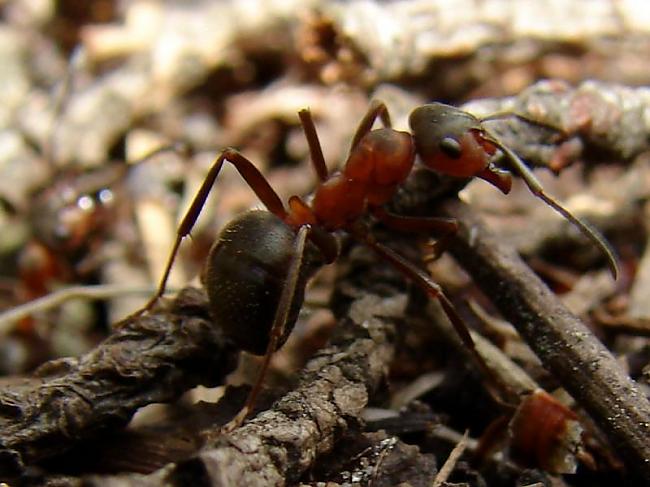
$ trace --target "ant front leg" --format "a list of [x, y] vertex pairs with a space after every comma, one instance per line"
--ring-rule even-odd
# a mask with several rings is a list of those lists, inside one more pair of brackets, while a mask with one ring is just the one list
[[390, 116], [386, 104], [378, 100], [373, 100], [368, 110], [360, 122], [352, 140], [350, 152], [352, 152], [357, 146], [362, 138], [370, 132], [377, 118], [380, 118], [383, 124], [387, 129], [392, 127]]
[[293, 247], [293, 252], [292, 256], [269, 334], [269, 340], [266, 351], [255, 382], [243, 407], [235, 417], [221, 429], [221, 432], [228, 433], [240, 426], [253, 409], [271, 360], [272, 355], [276, 350], [281, 339], [285, 334], [285, 329], [300, 277], [307, 238], [310, 230], [310, 226], [302, 226], [298, 231]]
[[444, 237], [448, 234], [455, 234], [458, 230], [458, 224], [456, 220], [452, 218], [438, 217], [429, 217], [407, 216], [395, 214], [388, 211], [381, 207], [372, 208], [372, 214], [384, 224], [391, 229], [401, 232], [408, 233], [422, 233], [426, 234], [433, 233], [438, 234]]
[[189, 235], [223, 166], [224, 161], [230, 162], [237, 170], [256, 195], [269, 211], [283, 220], [287, 214], [282, 201], [263, 175], [252, 162], [235, 149], [228, 148], [224, 150], [215, 160], [179, 226], [174, 244], [169, 256], [164, 272], [155, 294], [144, 307], [143, 311], [150, 310], [157, 301], [164, 293], [169, 275], [174, 261], [183, 238]]
[[389, 228], [399, 232], [412, 233], [421, 233], [427, 235], [433, 233], [440, 236], [431, 246], [431, 255], [427, 257], [426, 261], [436, 260], [447, 248], [451, 239], [458, 232], [458, 223], [454, 218], [434, 217], [419, 217], [405, 216], [393, 214], [380, 207], [373, 209], [373, 215]]

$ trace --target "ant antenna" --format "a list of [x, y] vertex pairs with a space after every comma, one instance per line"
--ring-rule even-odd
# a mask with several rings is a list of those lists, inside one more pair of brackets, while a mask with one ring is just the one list
[[509, 111], [502, 111], [478, 118], [480, 123], [506, 119], [507, 118], [515, 118], [526, 123], [553, 131], [565, 136], [567, 135], [564, 129], [554, 124], [533, 118], [523, 114]]
[[68, 101], [73, 88], [75, 75], [86, 62], [86, 49], [82, 46], [78, 44], [74, 49], [69, 57], [63, 79], [61, 83], [60, 92], [55, 97], [51, 120], [49, 123], [49, 134], [43, 148], [43, 152], [47, 163], [52, 167], [55, 165], [56, 149], [58, 128], [58, 124], [61, 120], [65, 105]]
[[[501, 150], [510, 162], [515, 170], [524, 181], [531, 192], [560, 214], [574, 225], [592, 242], [597, 246], [606, 257], [610, 271], [614, 279], [618, 279], [619, 269], [616, 255], [614, 251], [599, 231], [589, 224], [576, 217], [565, 208], [556, 200], [546, 193], [541, 183], [530, 169], [521, 159], [519, 156], [499, 141], [497, 137], [492, 132], [485, 130], [488, 136], [488, 140]], [[524, 120], [528, 120], [523, 117], [518, 117]]]

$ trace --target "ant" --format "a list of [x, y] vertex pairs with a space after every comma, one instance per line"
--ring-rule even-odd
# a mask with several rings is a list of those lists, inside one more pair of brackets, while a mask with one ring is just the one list
[[[571, 220], [605, 252], [614, 270], [616, 265], [612, 252], [602, 237], [573, 216], [545, 193], [541, 186], [515, 154], [502, 144], [482, 126], [480, 120], [459, 109], [439, 103], [421, 106], [411, 113], [410, 122], [413, 133], [393, 130], [386, 105], [375, 100], [360, 122], [355, 134], [345, 163], [340, 171], [329, 174], [310, 111], [304, 108], [298, 114], [308, 144], [311, 162], [319, 180], [312, 199], [307, 201], [297, 196], [290, 197], [286, 208], [272, 187], [250, 160], [233, 148], [226, 149], [216, 158], [178, 228], [176, 239], [156, 293], [139, 313], [149, 311], [164, 293], [167, 280], [181, 242], [191, 231], [225, 162], [231, 163], [268, 210], [251, 210], [237, 217], [227, 224], [211, 248], [202, 276], [214, 320], [241, 349], [264, 357], [257, 379], [242, 410], [225, 428], [229, 430], [241, 424], [252, 409], [272, 354], [284, 344], [296, 321], [298, 312], [303, 302], [306, 283], [320, 266], [333, 262], [338, 254], [337, 232], [343, 231], [367, 246], [438, 301], [466, 346], [478, 357], [473, 341], [465, 324], [441, 288], [421, 269], [375, 239], [363, 218], [370, 214], [391, 229], [407, 232], [433, 232], [445, 236], [457, 232], [457, 221], [448, 218], [403, 216], [390, 213], [384, 208], [412, 171], [417, 155], [428, 168], [453, 176], [467, 178], [478, 176], [488, 181], [505, 193], [510, 189], [510, 174], [494, 166], [490, 158], [499, 150], [510, 160], [534, 193]], [[384, 128], [372, 129], [377, 118], [381, 120]]]
[[[75, 281], [86, 283], [96, 281], [103, 261], [99, 249], [125, 209], [120, 194], [120, 184], [126, 182], [133, 167], [145, 163], [162, 153], [171, 152], [187, 158], [189, 149], [180, 143], [161, 145], [129, 163], [113, 161], [92, 168], [61, 158], [56, 151], [60, 137], [60, 126], [65, 120], [65, 113], [74, 90], [75, 79], [86, 61], [84, 48], [78, 46], [69, 57], [63, 80], [52, 88], [50, 120], [43, 135], [37, 136], [24, 128], [21, 136], [34, 150], [34, 156], [42, 160], [45, 181], [37, 185], [28, 185], [25, 200], [8, 198], [1, 201], [10, 216], [17, 220], [23, 219], [29, 222], [29, 235], [22, 247], [17, 250], [17, 284], [9, 289], [12, 299], [21, 303], [10, 311], [0, 313], [0, 335], [14, 330], [27, 338], [35, 335], [35, 325], [39, 319], [32, 316], [33, 300], [51, 297], [57, 293], [54, 289]], [[121, 145], [116, 143], [114, 148], [121, 150]], [[60, 304], [58, 300], [52, 300], [53, 305]], [[70, 294], [85, 295], [84, 291]]]

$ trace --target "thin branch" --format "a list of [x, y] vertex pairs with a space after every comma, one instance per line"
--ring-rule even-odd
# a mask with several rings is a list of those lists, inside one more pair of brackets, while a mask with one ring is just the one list
[[[192, 459], [174, 464], [146, 476], [134, 474], [116, 477], [94, 477], [88, 481], [91, 486], [108, 486], [119, 480], [121, 486], [160, 485], [187, 485], [188, 479], [200, 479], [207, 485], [283, 485], [297, 481], [304, 472], [313, 465], [319, 456], [330, 451], [339, 437], [346, 431], [361, 422], [361, 412], [384, 378], [393, 356], [394, 321], [404, 316], [406, 296], [400, 289], [402, 281], [392, 269], [376, 265], [374, 257], [366, 261], [352, 260], [354, 268], [337, 288], [341, 294], [336, 300], [339, 304], [338, 315], [343, 316], [329, 345], [310, 360], [300, 375], [298, 387], [287, 393], [268, 410], [261, 413], [230, 434], [221, 434], [219, 426], [205, 432], [208, 442], [202, 451]], [[366, 272], [356, 272], [362, 264]]]
[[512, 247], [487, 229], [472, 208], [454, 198], [441, 203], [444, 196], [450, 194], [443, 186], [445, 181], [429, 171], [422, 171], [409, 181], [408, 186], [396, 199], [394, 205], [397, 212], [409, 215], [433, 214], [457, 219], [461, 228], [449, 247], [449, 251], [468, 272], [476, 283], [515, 327], [544, 365], [594, 420], [606, 434], [628, 469], [646, 482], [650, 481], [650, 404], [640, 388], [621, 368], [615, 358], [582, 322], [571, 313], [524, 262]]
[[150, 286], [127, 286], [119, 284], [120, 285], [86, 285], [72, 286], [60, 289], [44, 296], [33, 300], [0, 313], [0, 337], [11, 332], [17, 322], [25, 318], [40, 312], [46, 311], [59, 306], [70, 300], [78, 298], [98, 300], [102, 300], [127, 295], [140, 295], [147, 296], [152, 294], [157, 288]]
[[450, 453], [447, 459], [439, 471], [433, 483], [433, 487], [441, 487], [447, 480], [453, 471], [458, 461], [467, 447], [468, 443], [468, 430], [466, 430], [462, 437]]
[[165, 309], [156, 309], [153, 314], [131, 317], [118, 324], [113, 334], [95, 349], [78, 359], [65, 359], [48, 362], [38, 369], [34, 378], [5, 380], [0, 393], [0, 472], [18, 471], [26, 465], [63, 452], [81, 439], [93, 437], [105, 429], [126, 425], [137, 409], [150, 403], [171, 401], [198, 384], [219, 384], [234, 365], [233, 352], [227, 348], [221, 334], [212, 324], [207, 313], [205, 296], [199, 290], [187, 288]]
[[628, 377], [611, 354], [580, 320], [573, 316], [522, 260], [515, 251], [484, 227], [470, 207], [458, 201], [449, 201], [443, 205], [445, 215], [459, 220], [460, 230], [450, 249], [455, 258], [470, 272], [476, 282], [499, 308], [501, 312], [517, 329], [543, 363], [607, 434], [614, 447], [630, 471], [634, 472], [646, 481], [650, 480], [650, 404], [637, 384]]

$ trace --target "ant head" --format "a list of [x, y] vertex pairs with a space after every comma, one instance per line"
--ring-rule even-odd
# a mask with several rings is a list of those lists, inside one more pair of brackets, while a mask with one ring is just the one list
[[425, 165], [431, 169], [447, 175], [466, 178], [473, 177], [486, 168], [490, 157], [496, 150], [494, 144], [487, 138], [479, 120], [474, 116], [455, 107], [439, 103], [433, 103], [416, 108], [410, 115], [409, 122], [415, 143], [416, 151]]

